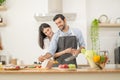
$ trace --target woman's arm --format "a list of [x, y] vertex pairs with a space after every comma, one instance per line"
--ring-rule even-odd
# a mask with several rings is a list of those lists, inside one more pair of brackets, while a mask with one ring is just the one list
[[51, 58], [53, 56], [49, 53], [47, 53], [44, 55], [39, 57], [38, 60], [42, 62], [47, 59]]

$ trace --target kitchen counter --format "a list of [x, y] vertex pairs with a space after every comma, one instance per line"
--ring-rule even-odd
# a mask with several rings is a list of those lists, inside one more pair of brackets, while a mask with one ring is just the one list
[[0, 70], [0, 74], [4, 74], [3, 73], [7, 74], [11, 73], [9, 74], [14, 73], [12, 74], [17, 73], [22, 73], [26, 74], [31, 73], [39, 73], [37, 74], [42, 73], [70, 73], [68, 72], [73, 73], [116, 73], [116, 72], [120, 73], [120, 69], [115, 68], [111, 69], [109, 69], [97, 70], [88, 68], [82, 69], [84, 68], [80, 69], [73, 70], [63, 69], [54, 68], [52, 69], [34, 69], [30, 68], [32, 69], [28, 69], [14, 70]]
[[85, 80], [89, 79], [90, 80], [98, 80], [99, 77], [100, 79], [101, 80], [116, 80], [120, 79], [120, 65], [116, 65], [110, 64], [112, 65], [108, 65], [102, 70], [97, 70], [91, 69], [88, 67], [79, 67], [81, 68], [73, 71], [68, 70], [64, 70], [56, 68], [50, 69], [49, 70], [43, 69], [29, 69], [13, 70], [0, 70], [0, 80], [17, 80], [15, 79], [20, 80], [55, 80], [53, 79], [60, 80]]

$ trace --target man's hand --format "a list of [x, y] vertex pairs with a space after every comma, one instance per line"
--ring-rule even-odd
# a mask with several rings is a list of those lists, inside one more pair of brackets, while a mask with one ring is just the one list
[[72, 49], [72, 54], [75, 55], [79, 54], [80, 52], [80, 51], [76, 49]]
[[80, 49], [72, 49], [72, 53], [73, 55], [77, 55], [77, 54], [81, 53], [81, 49], [86, 49], [83, 47], [78, 48]]

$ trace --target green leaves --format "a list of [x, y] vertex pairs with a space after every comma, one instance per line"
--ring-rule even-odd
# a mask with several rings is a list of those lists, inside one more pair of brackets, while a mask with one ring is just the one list
[[0, 5], [1, 5], [7, 0], [0, 0]]
[[90, 32], [92, 45], [92, 50], [96, 50], [97, 52], [99, 49], [99, 21], [96, 19], [95, 18], [92, 22]]

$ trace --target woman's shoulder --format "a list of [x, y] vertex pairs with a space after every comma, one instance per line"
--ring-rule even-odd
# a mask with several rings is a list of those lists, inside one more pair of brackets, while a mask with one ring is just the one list
[[44, 37], [44, 42], [50, 41], [49, 40], [49, 38], [47, 36], [45, 39]]

